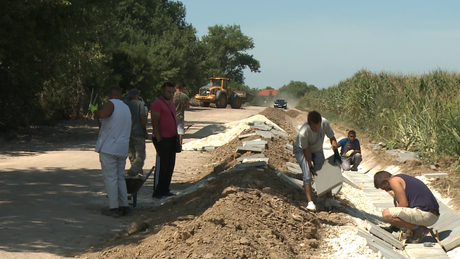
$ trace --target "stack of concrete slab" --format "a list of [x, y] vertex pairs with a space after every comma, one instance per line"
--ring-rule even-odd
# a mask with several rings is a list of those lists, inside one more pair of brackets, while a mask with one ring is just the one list
[[255, 130], [255, 132], [244, 134], [238, 136], [239, 139], [243, 139], [254, 136], [259, 136], [262, 138], [243, 141], [241, 145], [236, 148], [236, 153], [242, 153], [251, 152], [257, 155], [253, 155], [245, 157], [241, 157], [236, 160], [240, 163], [235, 166], [235, 169], [240, 169], [250, 167], [264, 167], [268, 165], [269, 159], [263, 155], [263, 150], [268, 148], [268, 140], [272, 140], [274, 136], [288, 137], [289, 135], [281, 130], [275, 125], [268, 124], [264, 121], [260, 121], [254, 120], [251, 124], [249, 122], [250, 128]]

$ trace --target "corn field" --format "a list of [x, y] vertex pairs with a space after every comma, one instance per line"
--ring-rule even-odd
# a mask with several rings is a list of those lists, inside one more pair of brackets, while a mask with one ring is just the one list
[[432, 161], [441, 156], [449, 155], [455, 157], [459, 162], [460, 154], [460, 98], [459, 94], [460, 80], [460, 74], [436, 70], [424, 75], [402, 75], [383, 72], [377, 74], [365, 70], [361, 70], [348, 79], [328, 88], [310, 92], [303, 96], [299, 103], [299, 108], [314, 109], [326, 114], [332, 114], [340, 121], [345, 121], [351, 126], [368, 133], [375, 139], [386, 142], [389, 148], [400, 148], [411, 151], [417, 152], [428, 161]]

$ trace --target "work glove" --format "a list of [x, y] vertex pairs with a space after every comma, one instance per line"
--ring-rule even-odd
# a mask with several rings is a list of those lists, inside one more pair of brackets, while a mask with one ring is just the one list
[[345, 155], [348, 157], [352, 155], [354, 152], [353, 148], [352, 150], [349, 150], [348, 153], [347, 151]]
[[340, 165], [342, 162], [342, 161], [341, 157], [337, 148], [334, 148], [334, 163], [339, 162]]
[[317, 175], [317, 174], [314, 168], [314, 166], [310, 166], [312, 167], [309, 167], [309, 169], [312, 175], [318, 176]]
[[90, 109], [93, 114], [94, 112], [95, 111], [98, 109], [98, 104], [93, 105], [93, 104], [88, 105], [90, 106]]

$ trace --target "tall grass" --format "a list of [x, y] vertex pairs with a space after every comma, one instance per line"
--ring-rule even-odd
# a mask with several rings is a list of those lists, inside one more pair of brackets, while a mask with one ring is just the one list
[[360, 70], [351, 77], [331, 87], [307, 93], [299, 102], [300, 108], [314, 109], [327, 113], [334, 113], [341, 121], [347, 121], [348, 124], [367, 132], [374, 138], [386, 141], [391, 148], [401, 148], [419, 153], [425, 158], [432, 161], [440, 156], [447, 155], [453, 156], [458, 160], [460, 156], [460, 98], [459, 94], [460, 74], [436, 70], [423, 75], [405, 75], [382, 72], [377, 74], [364, 70]]

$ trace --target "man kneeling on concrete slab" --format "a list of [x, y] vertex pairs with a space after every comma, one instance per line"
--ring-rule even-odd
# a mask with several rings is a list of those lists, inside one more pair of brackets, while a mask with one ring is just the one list
[[[334, 133], [327, 119], [321, 117], [320, 113], [316, 111], [310, 111], [307, 116], [307, 122], [302, 125], [300, 129], [296, 140], [293, 146], [293, 152], [301, 168], [303, 177], [304, 189], [308, 202], [307, 209], [311, 211], [316, 211], [316, 206], [312, 200], [312, 193], [311, 188], [312, 178], [312, 174], [316, 174], [315, 171], [318, 170], [325, 161], [323, 150], [324, 137], [327, 135], [330, 141], [336, 155], [336, 156], [340, 156], [338, 152], [338, 144], [334, 136]], [[332, 192], [328, 191], [326, 194], [327, 197], [325, 206], [329, 208], [334, 207], [342, 207], [339, 203], [332, 198]]]
[[426, 227], [435, 224], [439, 218], [439, 205], [436, 199], [430, 190], [423, 182], [416, 178], [408, 175], [402, 174], [393, 175], [386, 171], [379, 171], [374, 176], [374, 185], [377, 189], [381, 189], [387, 191], [393, 191], [395, 198], [395, 208], [388, 208], [383, 211], [382, 214], [384, 220], [394, 226], [406, 228], [409, 232], [410, 242], [419, 243], [423, 237], [427, 235], [430, 230]]

